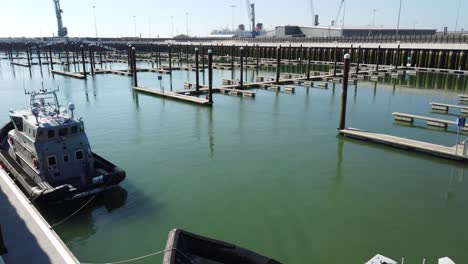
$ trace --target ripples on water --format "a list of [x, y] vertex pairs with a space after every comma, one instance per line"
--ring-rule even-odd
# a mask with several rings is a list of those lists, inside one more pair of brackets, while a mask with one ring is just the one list
[[[75, 102], [77, 116], [82, 116], [94, 151], [106, 157], [127, 171], [127, 180], [118, 188], [100, 197], [84, 210], [56, 230], [79, 259], [84, 262], [106, 262], [129, 258], [160, 250], [164, 247], [169, 229], [180, 228], [241, 245], [287, 263], [362, 263], [378, 253], [397, 259], [404, 255], [408, 262], [418, 262], [424, 257], [433, 262], [436, 258], [448, 255], [458, 263], [468, 262], [468, 254], [463, 246], [468, 244], [468, 197], [463, 165], [410, 152], [338, 137], [337, 132], [341, 90], [341, 84], [330, 84], [329, 90], [297, 88], [295, 94], [258, 90], [256, 99], [215, 94], [213, 109], [132, 93], [130, 78], [116, 75], [98, 75], [85, 81], [50, 75], [47, 69], [12, 67], [2, 60], [0, 71], [0, 121], [7, 122], [8, 109], [28, 105], [23, 89], [39, 89], [42, 81], [47, 89], [59, 86], [62, 105]], [[451, 119], [456, 119], [456, 112], [446, 115], [431, 112], [429, 101], [458, 104], [457, 96], [468, 88], [468, 77], [443, 74], [421, 73], [416, 76], [402, 76], [397, 79], [387, 78], [376, 84], [364, 81], [349, 87], [348, 104], [348, 126], [448, 145], [455, 144], [455, 130], [442, 131], [426, 128], [423, 123], [407, 126], [394, 122], [391, 113], [395, 111]], [[194, 81], [194, 73], [182, 71], [172, 74], [172, 89], [183, 89], [183, 81]], [[158, 75], [153, 73], [138, 73], [140, 86], [159, 88]], [[43, 210], [51, 224], [73, 212], [72, 208]], [[230, 71], [215, 70], [215, 85], [232, 76]], [[260, 70], [260, 76], [275, 76], [274, 68]], [[163, 75], [162, 84], [166, 90], [171, 88], [169, 75]], [[249, 69], [246, 80], [253, 81], [256, 73]], [[125, 64], [112, 64], [113, 69], [125, 68]], [[285, 65], [284, 71], [293, 72], [298, 70]], [[155, 258], [142, 263], [158, 263], [160, 259]], [[329, 71], [327, 65], [313, 70]]]

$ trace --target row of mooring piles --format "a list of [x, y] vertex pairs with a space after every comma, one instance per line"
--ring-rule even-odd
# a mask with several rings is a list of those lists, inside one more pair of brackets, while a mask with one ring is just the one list
[[[330, 47], [317, 47], [316, 45], [307, 47], [306, 45], [298, 47], [286, 46], [278, 50], [277, 46], [241, 45], [233, 45], [229, 46], [219, 45], [213, 45], [207, 46], [213, 53], [214, 57], [220, 57], [223, 62], [226, 55], [231, 59], [231, 67], [234, 67], [234, 60], [240, 57], [240, 47], [244, 47], [244, 58], [256, 58], [259, 64], [261, 59], [270, 60], [276, 59], [279, 55], [281, 60], [294, 61], [302, 65], [302, 60], [308, 60], [326, 62], [334, 62], [337, 57], [337, 63], [343, 63], [342, 59], [345, 53], [350, 53], [351, 57], [350, 64], [372, 64], [400, 66], [409, 66], [413, 67], [464, 70], [468, 70], [468, 54], [466, 50], [460, 49], [432, 49], [423, 45], [419, 48], [403, 48], [402, 44], [397, 44], [393, 47], [382, 48], [380, 44], [364, 46], [355, 46], [341, 43]], [[189, 55], [194, 53], [194, 48], [197, 47], [203, 52], [204, 45], [169, 44], [172, 46], [165, 44], [149, 44], [135, 43], [134, 46], [143, 51], [156, 48], [158, 51], [158, 61], [160, 61], [159, 55], [162, 50], [166, 52], [170, 49], [180, 55], [180, 51], [185, 52], [185, 60], [189, 63]], [[108, 44], [117, 46], [117, 44]]]
[[[172, 92], [172, 90], [169, 92], [160, 92], [153, 89], [138, 87], [138, 69], [136, 65], [137, 59], [136, 47], [129, 45], [127, 48], [128, 56], [129, 68], [132, 78], [133, 88], [134, 90], [164, 97], [167, 97], [179, 100], [182, 100], [211, 106], [213, 103], [213, 55], [211, 50], [208, 50], [208, 94], [205, 101], [201, 99], [195, 100], [193, 96], [189, 96], [176, 93]], [[196, 75], [195, 94], [198, 95], [200, 94], [199, 76], [199, 62], [198, 58], [199, 52], [197, 48], [194, 49], [196, 60]], [[169, 51], [169, 63], [171, 66], [171, 56]]]

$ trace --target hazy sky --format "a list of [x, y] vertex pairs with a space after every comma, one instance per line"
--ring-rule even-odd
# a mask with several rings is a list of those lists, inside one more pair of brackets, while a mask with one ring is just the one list
[[[188, 13], [189, 30], [191, 35], [207, 36], [212, 30], [232, 26], [232, 10], [231, 5], [236, 5], [235, 12], [235, 24], [243, 23], [248, 25], [246, 0], [173, 0], [169, 1], [149, 0], [61, 0], [61, 6], [64, 11], [63, 16], [64, 25], [68, 27], [69, 36], [76, 37], [95, 36], [93, 4], [96, 12], [98, 33], [99, 37], [135, 36], [134, 21], [135, 16], [137, 35], [167, 37], [172, 35], [171, 16], [174, 22], [174, 34], [186, 33], [186, 13]], [[53, 0], [0, 0], [0, 37], [43, 36], [50, 36], [57, 31], [57, 25]], [[458, 28], [468, 30], [468, 2], [464, 0], [403, 0], [403, 4], [400, 27], [411, 28], [415, 27], [436, 28], [441, 31], [445, 25], [451, 30], [455, 28], [456, 17], [459, 1], [461, 6]], [[312, 20], [311, 15], [310, 0], [250, 0], [256, 4], [257, 22], [263, 22], [266, 29], [275, 28], [273, 26], [291, 24], [310, 25]], [[398, 10], [399, 0], [346, 0], [346, 7], [345, 26], [367, 26], [371, 24], [373, 9], [377, 10], [375, 14], [375, 26], [396, 27]], [[327, 26], [336, 15], [341, 0], [314, 0], [315, 13], [319, 14], [321, 25]]]

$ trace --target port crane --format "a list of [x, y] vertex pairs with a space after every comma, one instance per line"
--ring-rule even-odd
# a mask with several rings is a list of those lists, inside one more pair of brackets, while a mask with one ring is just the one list
[[313, 0], [310, 0], [310, 6], [312, 19], [312, 23], [314, 26], [315, 22], [315, 16], [314, 7]]
[[[336, 26], [337, 23], [341, 13], [341, 11], [343, 8], [345, 4], [345, 0], [341, 0], [340, 6], [339, 6], [337, 14], [334, 20], [331, 21], [331, 26]], [[344, 19], [345, 11], [343, 11], [342, 25], [343, 23], [344, 25]]]
[[250, 0], [246, 0], [248, 15], [250, 25], [252, 36], [253, 37], [255, 37], [257, 34], [256, 26], [255, 21], [255, 5], [254, 3], [250, 3]]
[[53, 0], [56, 14], [57, 21], [58, 27], [58, 36], [61, 37], [66, 37], [68, 34], [67, 27], [65, 27], [63, 26], [62, 15], [63, 11], [60, 7], [60, 3], [59, 0]]

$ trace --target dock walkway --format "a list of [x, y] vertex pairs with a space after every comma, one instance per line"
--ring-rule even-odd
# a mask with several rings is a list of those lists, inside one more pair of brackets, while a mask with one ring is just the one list
[[84, 79], [85, 79], [85, 77], [82, 73], [76, 72], [69, 72], [57, 70], [51, 70], [51, 73], [56, 74], [62, 75], [75, 78]]
[[2, 228], [4, 242], [9, 252], [0, 257], [1, 264], [1, 257], [6, 264], [13, 263], [51, 263], [64, 264], [79, 263], [78, 261], [57, 235], [50, 227], [40, 214], [28, 200], [3, 169], [0, 169], [0, 210], [1, 214], [0, 221]]
[[211, 105], [211, 104], [208, 99], [200, 98], [196, 97], [169, 91], [162, 91], [154, 89], [147, 88], [141, 87], [134, 87], [133, 89], [136, 91], [162, 97], [166, 97], [182, 101], [203, 105]]
[[461, 113], [467, 114], [468, 112], [468, 107], [466, 106], [457, 105], [440, 103], [433, 102], [429, 103], [431, 104], [433, 110], [448, 112], [449, 110], [449, 108], [453, 108], [460, 109], [461, 111]]
[[[447, 120], [436, 118], [429, 117], [410, 114], [401, 113], [397, 112], [392, 113], [395, 119], [395, 120], [400, 121], [412, 123], [414, 122], [414, 119], [424, 120], [427, 121], [427, 125], [430, 126], [446, 128], [448, 125], [452, 125], [457, 126], [457, 124], [455, 121]], [[468, 131], [468, 127], [466, 124], [462, 129], [464, 130], [462, 131]]]
[[468, 95], [462, 94], [460, 94], [458, 95], [460, 103], [466, 103], [464, 104], [468, 103]]
[[413, 150], [430, 155], [444, 158], [464, 162], [468, 161], [468, 156], [463, 155], [464, 151], [464, 146], [460, 144], [458, 147], [457, 153], [455, 153], [456, 149], [455, 146], [451, 147], [415, 140], [390, 135], [371, 132], [350, 128], [339, 131], [341, 135], [352, 138], [379, 143], [386, 145], [408, 150]]

